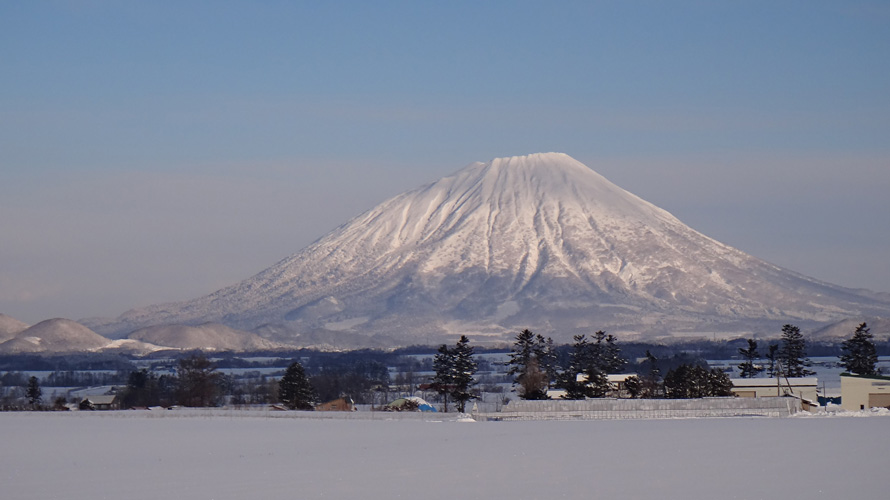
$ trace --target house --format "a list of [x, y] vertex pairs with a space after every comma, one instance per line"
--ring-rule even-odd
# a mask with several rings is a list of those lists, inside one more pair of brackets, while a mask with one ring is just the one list
[[841, 376], [841, 407], [846, 410], [855, 411], [879, 407], [890, 408], [890, 377], [878, 376], [863, 376], [844, 373]]
[[337, 399], [320, 404], [315, 407], [315, 411], [356, 411], [353, 400], [349, 397], [342, 397]]
[[635, 373], [628, 373], [624, 374], [607, 374], [607, 380], [612, 388], [610, 397], [625, 398], [630, 396], [626, 390], [626, 386], [625, 384], [627, 379], [633, 377], [640, 377]]
[[[634, 373], [628, 373], [624, 374], [610, 374], [606, 375], [610, 388], [606, 397], [617, 398], [625, 398], [630, 397], [625, 385], [627, 379], [631, 377], [639, 377]], [[547, 389], [547, 396], [551, 399], [560, 399], [565, 396], [566, 391], [562, 389]], [[587, 380], [587, 375], [580, 373], [576, 377], [577, 382], [583, 382]]]
[[120, 409], [120, 402], [117, 395], [92, 395], [84, 397], [79, 406], [81, 410], [113, 410]]
[[812, 402], [818, 401], [817, 389], [819, 380], [815, 377], [782, 377], [780, 378], [736, 378], [730, 379], [733, 386], [731, 390], [735, 396], [752, 398], [757, 397], [772, 397], [791, 396]]

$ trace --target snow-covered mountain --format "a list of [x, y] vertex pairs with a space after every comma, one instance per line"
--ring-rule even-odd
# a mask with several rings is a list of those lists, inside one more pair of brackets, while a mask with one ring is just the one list
[[890, 316], [890, 300], [884, 295], [832, 285], [774, 266], [696, 232], [665, 211], [620, 188], [566, 154], [547, 153], [478, 162], [429, 185], [398, 195], [357, 217], [297, 253], [242, 282], [194, 300], [131, 310], [110, 323], [91, 325], [99, 332], [121, 335], [149, 325], [218, 322], [240, 329], [252, 329], [272, 340], [287, 342], [298, 332], [381, 335], [398, 343], [429, 343], [462, 333], [505, 338], [523, 327], [567, 341], [572, 334], [600, 329], [646, 336], [724, 332], [767, 332], [783, 322], [811, 325], [864, 315]]

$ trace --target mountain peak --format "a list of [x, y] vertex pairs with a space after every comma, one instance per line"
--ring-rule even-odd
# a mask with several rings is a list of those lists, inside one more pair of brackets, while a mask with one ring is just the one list
[[495, 158], [487, 162], [476, 162], [463, 169], [473, 171], [481, 170], [488, 173], [493, 172], [499, 173], [508, 172], [536, 172], [540, 174], [546, 174], [555, 175], [561, 173], [568, 175], [599, 175], [590, 168], [565, 153], [549, 152], [551, 153], [536, 153], [527, 155]]
[[494, 158], [488, 163], [493, 165], [517, 168], [530, 167], [543, 164], [553, 166], [562, 164], [567, 165], [579, 165], [586, 168], [585, 166], [567, 154], [558, 152], [547, 152], [545, 153], [535, 153], [524, 155]]

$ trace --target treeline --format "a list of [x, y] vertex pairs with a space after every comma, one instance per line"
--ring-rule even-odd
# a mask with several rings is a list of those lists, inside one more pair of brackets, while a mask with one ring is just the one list
[[[611, 382], [608, 375], [624, 373], [630, 364], [623, 354], [617, 338], [597, 330], [589, 340], [584, 334], [575, 336], [566, 356], [560, 356], [552, 340], [525, 329], [517, 335], [510, 354], [508, 374], [513, 376], [513, 384], [520, 398], [530, 400], [551, 399], [551, 389], [561, 390], [561, 399], [579, 399], [613, 397], [638, 398], [690, 398], [720, 396], [730, 396], [732, 384], [727, 374], [717, 369], [710, 369], [704, 360], [690, 359], [688, 353], [674, 356], [664, 363], [647, 350], [643, 361], [635, 365], [635, 373]], [[673, 365], [662, 378], [664, 367]]]
[[[431, 359], [422, 364], [416, 361], [415, 355], [427, 355], [431, 358], [436, 354], [437, 346], [416, 345], [389, 351], [369, 349], [341, 352], [325, 352], [308, 349], [285, 351], [245, 353], [222, 352], [212, 354], [217, 368], [262, 368], [277, 367], [284, 371], [294, 359], [300, 359], [309, 373], [316, 373], [328, 366], [347, 366], [362, 360], [375, 361], [386, 366], [395, 368], [397, 372], [418, 371], [432, 371]], [[174, 367], [176, 360], [196, 354], [200, 352], [159, 351], [145, 356], [102, 353], [89, 353], [58, 355], [0, 355], [0, 373], [30, 371], [65, 372], [79, 372], [105, 370], [127, 373], [137, 369], [137, 360], [141, 364], [149, 363], [151, 372]], [[622, 355], [629, 360], [644, 358], [646, 350], [655, 353], [661, 359], [668, 359], [677, 356], [689, 355], [702, 359], [735, 359], [739, 357], [738, 349], [747, 347], [747, 339], [742, 338], [724, 341], [704, 340], [688, 340], [667, 345], [642, 342], [621, 342]], [[807, 341], [808, 356], [842, 356], [843, 342]], [[510, 352], [511, 346], [507, 344], [500, 347], [475, 347], [477, 354]], [[556, 345], [556, 351], [561, 363], [567, 359], [571, 350], [571, 344]], [[880, 356], [890, 356], [890, 342], [875, 343], [876, 354]], [[484, 360], [480, 360], [480, 371], [488, 371]], [[259, 361], [248, 358], [271, 358]]]
[[19, 371], [57, 371], [61, 372], [70, 371], [91, 371], [102, 370], [130, 372], [135, 366], [131, 358], [124, 355], [103, 353], [82, 353], [78, 354], [52, 355], [23, 354], [19, 355], [0, 355], [0, 372]]
[[360, 403], [373, 401], [373, 395], [389, 389], [389, 371], [386, 365], [376, 360], [350, 356], [328, 366], [305, 363], [313, 369], [304, 368], [303, 364], [291, 360], [282, 377], [249, 371], [238, 378], [218, 372], [218, 364], [197, 353], [178, 361], [174, 374], [157, 375], [145, 369], [132, 372], [121, 394], [122, 405], [126, 408], [177, 405], [193, 407], [217, 406], [226, 403], [237, 406], [288, 403], [287, 397], [283, 400], [282, 387], [292, 382], [296, 366], [312, 388], [312, 403], [330, 400], [347, 394]]
[[[140, 361], [143, 367], [150, 360], [150, 368], [138, 369], [132, 360], [120, 355], [32, 356], [0, 356], [0, 407], [16, 409], [42, 407], [43, 401], [34, 398], [39, 384], [50, 387], [120, 386], [118, 394], [123, 407], [291, 404], [292, 397], [283, 394], [281, 380], [298, 367], [314, 403], [346, 396], [358, 404], [386, 404], [392, 397], [419, 392], [442, 403], [445, 411], [452, 402], [461, 411], [482, 393], [503, 393], [502, 381], [510, 382], [523, 399], [545, 399], [558, 389], [566, 399], [607, 397], [652, 398], [681, 398], [729, 395], [729, 377], [720, 370], [709, 368], [706, 359], [742, 359], [738, 367], [744, 378], [757, 376], [798, 377], [811, 375], [809, 353], [823, 354], [827, 344], [807, 344], [796, 326], [784, 325], [780, 341], [761, 346], [753, 338], [723, 342], [690, 342], [665, 346], [637, 343], [619, 343], [615, 336], [597, 330], [591, 337], [576, 335], [571, 344], [557, 345], [553, 340], [527, 330], [520, 331], [509, 348], [497, 350], [474, 347], [464, 335], [454, 346], [414, 346], [392, 352], [365, 350], [336, 353], [298, 350], [264, 359], [229, 353], [215, 354], [213, 361], [200, 353], [179, 353], [177, 360], [155, 354]], [[847, 371], [863, 375], [877, 374], [876, 363], [882, 344], [875, 343], [865, 322], [845, 341], [832, 344], [832, 355], [838, 355]], [[504, 352], [509, 360], [500, 368], [491, 361], [477, 356], [478, 352]], [[41, 381], [11, 367], [27, 370], [49, 369], [53, 370]], [[609, 374], [634, 373], [635, 375], [609, 381]], [[236, 376], [220, 372], [221, 368], [245, 370]], [[64, 402], [54, 401], [52, 407]]]

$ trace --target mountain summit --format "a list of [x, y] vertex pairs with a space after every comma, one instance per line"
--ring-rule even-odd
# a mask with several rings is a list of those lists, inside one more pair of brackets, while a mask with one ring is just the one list
[[338, 228], [306, 248], [249, 279], [199, 299], [129, 311], [111, 324], [93, 326], [99, 331], [125, 332], [156, 324], [219, 322], [236, 328], [253, 329], [277, 341], [294, 341], [298, 333], [384, 335], [397, 344], [439, 342], [446, 336], [467, 333], [500, 337], [526, 327], [567, 341], [572, 334], [604, 329], [648, 336], [732, 331], [750, 332], [784, 322], [821, 323], [863, 314], [890, 315], [890, 304], [879, 295], [830, 285], [774, 266], [696, 232], [665, 211], [620, 188], [586, 166], [563, 153], [543, 153], [473, 163], [454, 174], [388, 200]]

